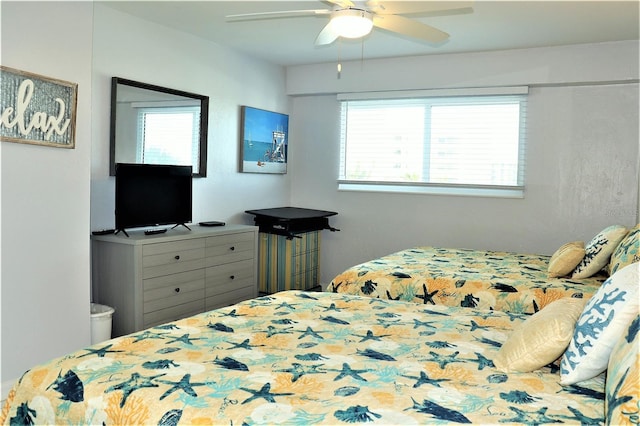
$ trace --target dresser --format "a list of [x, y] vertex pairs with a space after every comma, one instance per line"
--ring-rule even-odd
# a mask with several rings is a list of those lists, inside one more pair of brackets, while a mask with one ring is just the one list
[[230, 225], [219, 227], [202, 227], [194, 224], [191, 231], [184, 228], [172, 229], [163, 234], [145, 235], [143, 231], [128, 231], [129, 237], [122, 234], [92, 235], [92, 298], [94, 302], [113, 307], [112, 337], [119, 336], [252, 298], [257, 297], [258, 226]]

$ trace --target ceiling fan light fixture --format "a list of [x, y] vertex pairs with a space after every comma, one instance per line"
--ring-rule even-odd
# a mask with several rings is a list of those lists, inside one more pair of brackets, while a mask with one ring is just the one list
[[357, 9], [344, 9], [333, 12], [331, 19], [331, 28], [341, 37], [354, 39], [365, 36], [370, 33], [373, 26], [372, 14], [366, 11]]

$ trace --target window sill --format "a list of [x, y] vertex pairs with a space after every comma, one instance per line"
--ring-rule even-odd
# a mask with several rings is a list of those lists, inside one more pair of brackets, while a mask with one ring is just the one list
[[520, 187], [484, 187], [462, 186], [442, 186], [422, 185], [400, 184], [368, 183], [338, 182], [338, 191], [368, 192], [394, 193], [411, 194], [446, 195], [480, 197], [503, 198], [524, 198], [524, 188]]

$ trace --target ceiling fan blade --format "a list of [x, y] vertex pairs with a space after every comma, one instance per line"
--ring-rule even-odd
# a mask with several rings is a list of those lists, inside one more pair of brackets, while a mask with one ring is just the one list
[[321, 31], [318, 35], [315, 41], [315, 46], [321, 46], [330, 44], [334, 42], [339, 36], [334, 30], [330, 21]]
[[262, 12], [243, 14], [228, 15], [224, 18], [229, 22], [255, 20], [282, 18], [308, 16], [329, 15], [332, 11], [321, 9], [316, 10], [296, 10], [284, 11]]
[[355, 7], [355, 5], [352, 1], [348, 0], [326, 0], [327, 3], [333, 4], [338, 6], [341, 8], [346, 8]]
[[414, 20], [394, 15], [374, 15], [373, 22], [374, 26], [380, 28], [414, 38], [430, 42], [441, 42], [447, 40], [449, 36], [449, 34], [433, 27]]
[[475, 1], [397, 1], [389, 0], [385, 1], [377, 0], [368, 0], [366, 3], [367, 9], [380, 15], [399, 14], [399, 15], [408, 14], [424, 14], [442, 12], [438, 14], [453, 14], [468, 11], [473, 7]]

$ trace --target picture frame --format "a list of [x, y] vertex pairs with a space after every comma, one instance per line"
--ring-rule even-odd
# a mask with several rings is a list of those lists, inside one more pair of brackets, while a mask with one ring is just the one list
[[240, 171], [246, 173], [286, 174], [287, 170], [289, 141], [288, 140], [288, 127], [289, 115], [246, 106], [241, 106], [240, 165]]
[[52, 78], [0, 65], [0, 141], [74, 149], [75, 144], [77, 101], [77, 83]]

